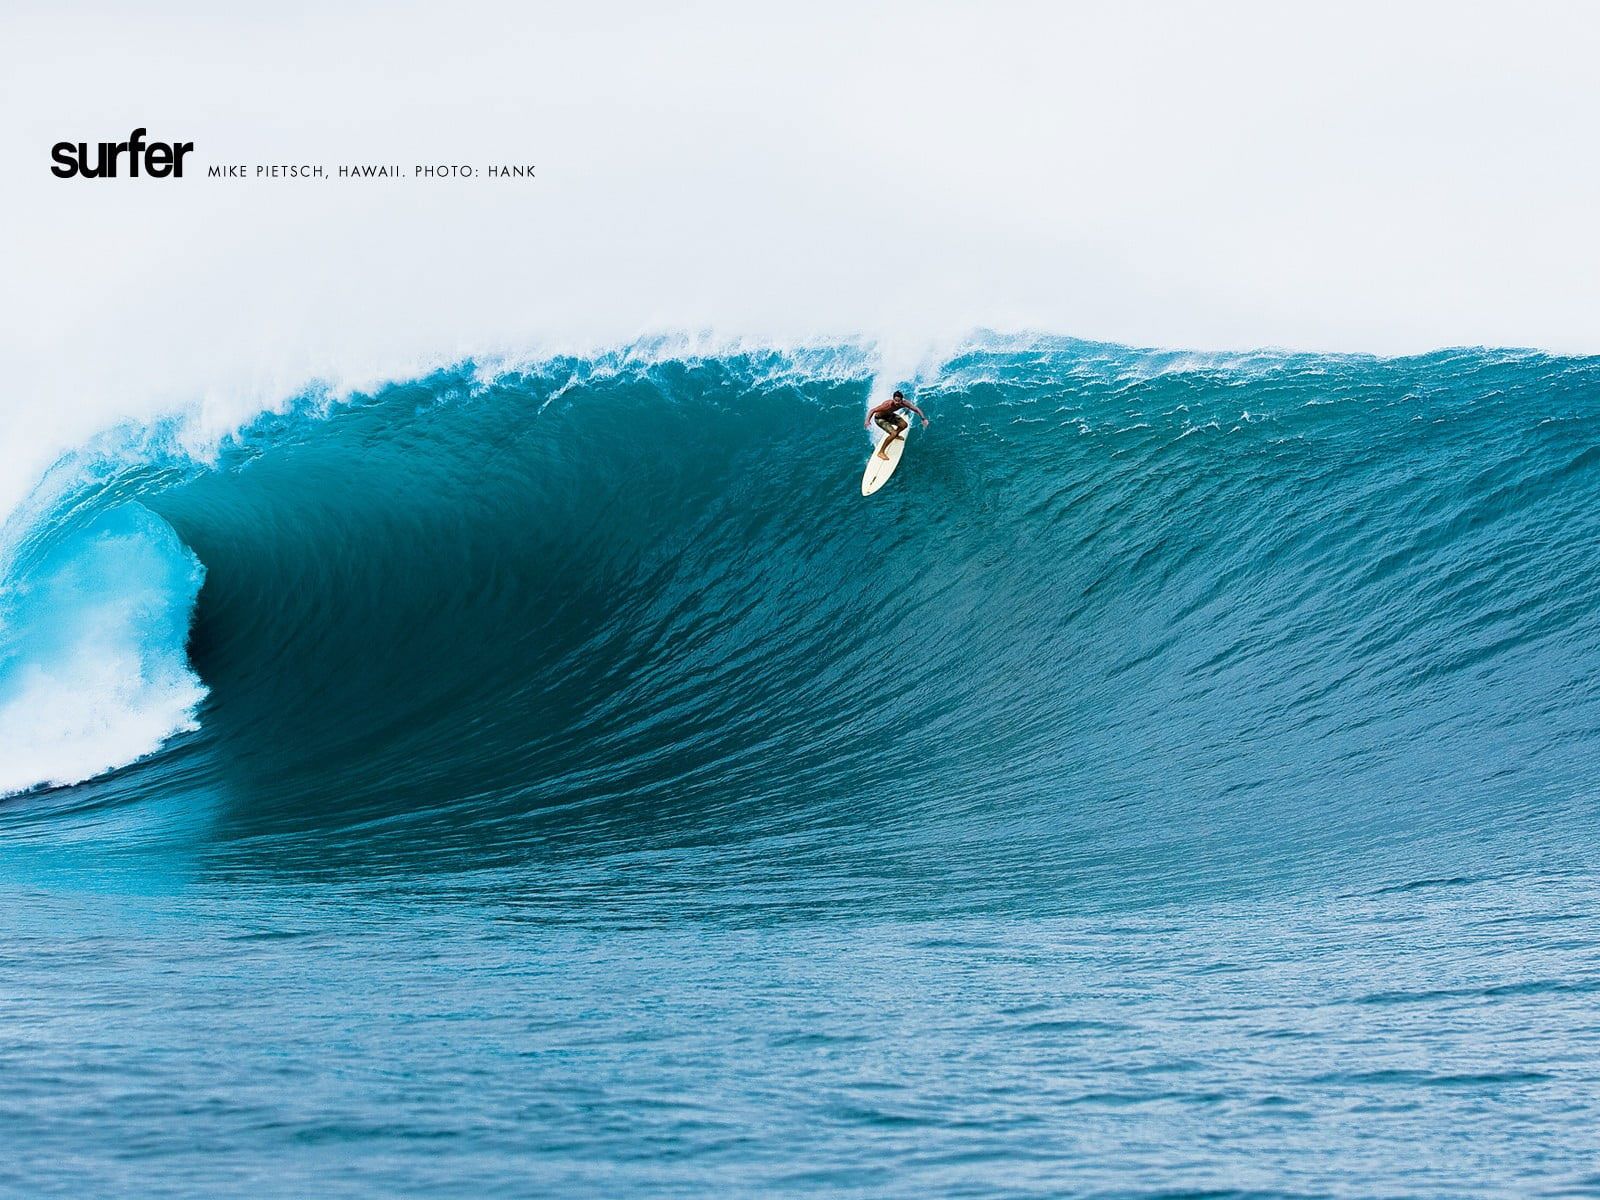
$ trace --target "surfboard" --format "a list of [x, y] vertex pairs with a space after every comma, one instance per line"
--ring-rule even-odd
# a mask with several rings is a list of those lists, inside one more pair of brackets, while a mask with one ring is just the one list
[[863, 496], [871, 495], [882, 487], [893, 474], [903, 454], [908, 436], [915, 421], [914, 413], [902, 412], [908, 423], [906, 431], [888, 447], [885, 458], [879, 458], [878, 453], [888, 435], [874, 423], [874, 447], [863, 476], [861, 490]]

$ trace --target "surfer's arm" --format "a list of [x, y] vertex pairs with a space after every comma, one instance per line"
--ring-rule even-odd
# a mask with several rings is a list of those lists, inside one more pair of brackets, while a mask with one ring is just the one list
[[907, 402], [902, 406], [913, 412], [922, 419], [925, 426], [929, 423], [926, 414], [917, 405]]

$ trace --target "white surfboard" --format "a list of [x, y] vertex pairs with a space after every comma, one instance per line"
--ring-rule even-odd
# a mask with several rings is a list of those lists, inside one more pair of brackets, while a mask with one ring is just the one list
[[894, 472], [902, 456], [914, 419], [914, 413], [901, 412], [908, 422], [906, 431], [889, 446], [885, 458], [880, 458], [878, 452], [889, 435], [874, 423], [874, 448], [866, 467], [862, 482], [861, 491], [863, 496], [871, 495], [884, 485]]

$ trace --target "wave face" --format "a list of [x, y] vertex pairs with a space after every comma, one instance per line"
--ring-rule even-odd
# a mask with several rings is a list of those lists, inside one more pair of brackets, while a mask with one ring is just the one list
[[[1594, 361], [1462, 352], [1408, 360], [1279, 356], [1205, 358], [1056, 343], [961, 354], [920, 386], [936, 422], [882, 502], [864, 503], [854, 485], [866, 448], [858, 417], [873, 381], [865, 355], [851, 349], [720, 358], [559, 360], [492, 375], [469, 365], [335, 407], [309, 400], [250, 427], [204, 464], [149, 431], [63, 464], [10, 563], [0, 684], [7, 790], [83, 781], [189, 736], [92, 788], [99, 803], [183, 786], [244, 794], [233, 817], [255, 829], [346, 828], [382, 817], [387, 836], [439, 853], [438, 834], [492, 826], [491, 851], [508, 853], [556, 807], [624, 805], [627, 820], [671, 810], [772, 829], [926, 803], [938, 822], [977, 823], [1013, 846], [1073, 831], [1073, 855], [1133, 839], [1145, 866], [1193, 872], [1191, 836], [1222, 829], [1245, 858], [1386, 843], [1488, 820], [1517, 821], [1528, 796], [1582, 792], [1600, 711], [1591, 668], [1600, 649], [1593, 550], [1600, 527], [1600, 430]], [[1238, 870], [1228, 847], [1207, 868]]]
[[[1176, 1004], [1229, 1004], [1226, 981], [1162, 973], [1185, 958], [1277, 965], [1265, 987], [1290, 1005], [1331, 984], [1307, 966], [1323, 946], [1372, 951], [1372, 922], [1421, 889], [1441, 937], [1531, 904], [1550, 922], [1583, 905], [1597, 844], [1594, 799], [1600, 748], [1600, 360], [1464, 351], [1397, 360], [1299, 355], [1196, 356], [1049, 340], [968, 349], [912, 383], [933, 420], [882, 494], [862, 500], [863, 405], [884, 380], [857, 347], [680, 358], [630, 352], [491, 370], [471, 363], [335, 405], [309, 396], [196, 458], [175, 429], [121, 431], [59, 465], [7, 528], [0, 616], [0, 874], [39, 884], [130, 862], [230, 913], [260, 896], [259, 926], [314, 926], [329, 896], [474, 895], [479, 915], [555, 928], [696, 921], [787, 930], [763, 951], [735, 939], [715, 966], [702, 942], [628, 935], [630, 969], [571, 940], [544, 949], [624, 992], [675, 961], [708, 988], [749, 995], [778, 963], [823, 962], [811, 985], [844, 1004], [856, 969], [800, 932], [811, 922], [963, 923], [962, 932], [880, 933], [908, 988], [940, 988], [935, 958], [984, 962], [986, 1027], [944, 1030], [1015, 1066], [1018, 1112], [1078, 1105], [1112, 1146], [1149, 1079], [1051, 1099], [1014, 1049], [1063, 1035], [1115, 1058], [1119, 1027], [1193, 1060], [1169, 1035]], [[1559, 1067], [1444, 1069], [1465, 1043], [1388, 1078], [1328, 1050], [1318, 1083], [1284, 1103], [1443, 1102], [1439, 1126], [1405, 1133], [1443, 1149], [1474, 1133], [1465, 1097], [1562, 1084]], [[1398, 1053], [1383, 1007], [1483, 1002], [1508, 968], [1488, 931], [1459, 945], [1458, 980], [1372, 954], [1347, 963], [1370, 1058]], [[1461, 1035], [1487, 1045], [1549, 996], [1542, 1019], [1582, 1058], [1593, 1039], [1568, 961], [1529, 925], [1516, 945], [1536, 987]], [[1148, 1019], [1049, 1007], [1049, 940], [1107, 988], [1144, 978]], [[880, 1139], [904, 1118], [937, 1143], [950, 1112], [840, 1103], [827, 1119], [864, 1164], [901, 1153]], [[1198, 1093], [1265, 1105], [1294, 1056], [1230, 1027], [1240, 1060]], [[1308, 1158], [1306, 1184], [1355, 1177], [1378, 1191], [1411, 1185], [1357, 1153], [1360, 1120]], [[1095, 913], [1127, 913], [1118, 958], [1097, 951]], [[912, 1177], [936, 1191], [964, 1180], [955, 1158]], [[997, 1125], [986, 1162], [1016, 1162], [1023, 1148]], [[1235, 1180], [1225, 1146], [1193, 1180]], [[725, 1111], [770, 1117], [756, 1084]], [[1071, 1173], [1040, 1178], [1087, 1188], [1129, 1177]], [[818, 1182], [747, 1165], [769, 1188]], [[1270, 1154], [1269, 1126], [1228, 1145]], [[1295, 971], [1273, 950], [1280, 936], [1303, 943]], [[593, 1185], [577, 1157], [551, 1180]], [[913, 998], [896, 992], [881, 1011], [909, 1019]], [[1124, 1164], [1160, 1185], [1159, 1156]], [[608, 997], [581, 1000], [634, 1029]]]

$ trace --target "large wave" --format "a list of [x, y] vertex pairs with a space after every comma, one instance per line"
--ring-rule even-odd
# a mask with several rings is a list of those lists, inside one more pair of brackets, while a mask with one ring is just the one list
[[480, 866], [575, 827], [625, 843], [651, 829], [775, 852], [796, 832], [894, 823], [905, 865], [958, 838], [963, 868], [1018, 885], [1045, 860], [1079, 880], [1114, 879], [1132, 857], [1154, 878], [1352, 861], [1443, 838], [1457, 861], [1505, 851], [1490, 827], [1517, 831], [1518, 852], [1561, 857], [1566, 812], [1591, 802], [1600, 716], [1595, 549], [1600, 528], [1600, 361], [1466, 350], [1400, 360], [1306, 355], [1193, 356], [1058, 340], [968, 348], [914, 382], [933, 420], [883, 494], [861, 499], [862, 405], [883, 379], [862, 347], [702, 356], [628, 353], [491, 368], [469, 363], [334, 405], [310, 396], [196, 457], [171, 430], [121, 430], [60, 464], [6, 529], [0, 640], [0, 783], [14, 813], [203, 795], [224, 838], [315, 833], [321, 859], [452, 854]]

